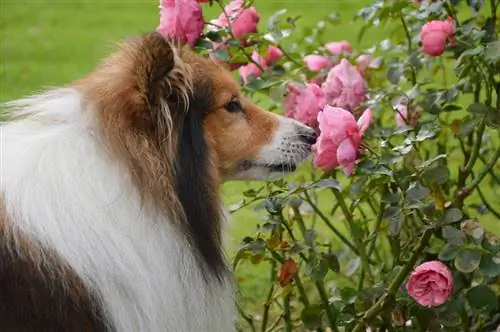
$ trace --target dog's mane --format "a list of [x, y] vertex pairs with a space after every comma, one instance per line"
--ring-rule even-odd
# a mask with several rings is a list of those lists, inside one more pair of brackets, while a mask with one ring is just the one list
[[[154, 213], [166, 215], [186, 237], [195, 250], [202, 266], [207, 272], [203, 276], [214, 276], [221, 281], [227, 270], [222, 251], [220, 229], [223, 216], [218, 191], [219, 181], [203, 127], [203, 118], [213, 102], [210, 87], [209, 77], [201, 77], [193, 74], [192, 66], [180, 59], [186, 51], [155, 32], [141, 37], [128, 40], [89, 75], [70, 86], [82, 92], [86, 99], [84, 109], [93, 111], [90, 117], [96, 117], [106, 148], [114, 159], [125, 166], [142, 198], [144, 207]], [[14, 117], [37, 116], [37, 108], [43, 108], [42, 101], [53, 102], [65, 89], [47, 92], [6, 105], [11, 110]], [[187, 54], [188, 59], [193, 55]]]

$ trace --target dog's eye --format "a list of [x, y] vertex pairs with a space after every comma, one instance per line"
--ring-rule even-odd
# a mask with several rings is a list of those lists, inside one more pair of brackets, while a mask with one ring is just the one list
[[226, 106], [227, 111], [233, 113], [240, 112], [244, 109], [243, 108], [239, 100], [231, 100]]

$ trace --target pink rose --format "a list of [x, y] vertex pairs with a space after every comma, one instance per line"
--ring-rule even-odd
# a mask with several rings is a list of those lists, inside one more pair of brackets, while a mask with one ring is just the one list
[[260, 16], [254, 7], [244, 8], [244, 0], [234, 0], [225, 6], [223, 14], [222, 12], [216, 21], [215, 19], [213, 23], [219, 26], [224, 27], [228, 27], [229, 23], [227, 19], [228, 17], [231, 24], [232, 32], [236, 38], [242, 37], [248, 34], [257, 32], [257, 25], [260, 20]]
[[332, 66], [333, 62], [329, 58], [325, 56], [315, 55], [308, 55], [304, 57], [304, 61], [306, 64], [309, 70], [314, 71], [320, 71], [324, 69], [329, 68]]
[[454, 43], [454, 31], [455, 29], [453, 21], [450, 17], [449, 19], [444, 21], [434, 20], [425, 24], [422, 28], [420, 34], [420, 39], [422, 44], [423, 52], [430, 56], [436, 56], [440, 55], [444, 52], [446, 44], [448, 43], [452, 46]]
[[318, 126], [317, 118], [319, 113], [325, 105], [325, 100], [324, 95], [321, 89], [317, 84], [309, 83], [303, 87], [299, 87], [289, 83], [287, 94], [284, 103], [286, 116], [294, 119], [314, 128]]
[[357, 67], [352, 66], [348, 60], [342, 59], [340, 63], [331, 69], [322, 87], [326, 97], [328, 105], [329, 104], [352, 111], [361, 104], [360, 103], [366, 99], [365, 88], [365, 82], [363, 78], [356, 68]]
[[351, 112], [341, 108], [336, 107], [326, 106], [318, 115], [318, 119], [320, 134], [316, 143], [313, 147], [315, 154], [314, 162], [316, 167], [329, 170], [341, 165], [346, 176], [353, 173], [359, 153], [359, 148], [364, 133], [368, 127], [372, 120], [372, 113], [370, 109], [366, 109], [362, 116], [357, 121]]
[[[242, 78], [244, 83], [247, 84], [250, 80], [250, 76], [253, 75], [255, 79], [256, 78], [260, 76], [261, 76], [262, 72], [261, 68], [258, 67], [255, 63], [251, 62], [239, 68], [239, 73]], [[264, 60], [255, 50], [252, 54], [251, 58], [263, 68]]]
[[416, 302], [425, 307], [433, 307], [438, 306], [446, 302], [452, 293], [453, 285], [453, 277], [451, 271], [446, 265], [439, 261], [430, 261], [422, 264], [415, 268], [410, 277], [406, 285], [407, 292]]
[[273, 66], [275, 64], [282, 58], [283, 54], [283, 53], [278, 47], [274, 46], [269, 46], [266, 57], [264, 59], [264, 66], [267, 67]]
[[407, 117], [408, 115], [407, 106], [403, 104], [397, 104], [395, 108], [396, 112], [395, 115], [395, 120], [398, 127], [404, 126], [406, 123]]
[[204, 27], [204, 20], [200, 4], [195, 0], [160, 0], [160, 23], [157, 29], [159, 33], [168, 38], [176, 39], [182, 44], [188, 44], [193, 48]]
[[343, 41], [327, 43], [325, 46], [331, 53], [336, 54], [348, 53], [352, 52], [352, 45], [347, 41], [343, 40]]

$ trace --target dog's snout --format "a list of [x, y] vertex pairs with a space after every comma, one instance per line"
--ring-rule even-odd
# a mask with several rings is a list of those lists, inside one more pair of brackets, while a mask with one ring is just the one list
[[311, 145], [315, 144], [317, 139], [317, 134], [313, 129], [309, 129], [305, 131], [303, 131], [300, 135], [300, 139], [304, 142]]

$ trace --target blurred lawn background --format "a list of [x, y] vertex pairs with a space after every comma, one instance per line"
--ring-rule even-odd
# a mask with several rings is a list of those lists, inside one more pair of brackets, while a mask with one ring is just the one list
[[[153, 0], [0, 0], [0, 102], [12, 99], [49, 87], [65, 84], [79, 78], [89, 72], [97, 62], [111, 52], [119, 42], [130, 36], [155, 30], [159, 19], [158, 2]], [[261, 31], [266, 29], [267, 20], [274, 12], [286, 7], [290, 16], [300, 15], [300, 28], [313, 27], [330, 12], [337, 12], [343, 22], [332, 29], [323, 42], [342, 40], [350, 40], [356, 50], [370, 47], [370, 44], [389, 37], [385, 30], [369, 29], [361, 46], [356, 41], [361, 22], [352, 22], [355, 13], [371, 0], [318, 0], [314, 1], [302, 0], [255, 0], [255, 6], [261, 14]], [[265, 299], [266, 290], [262, 287], [264, 280], [268, 280], [268, 274], [263, 265], [253, 266], [248, 263], [237, 274], [241, 287], [241, 297], [244, 306], [249, 305], [261, 306]], [[259, 216], [248, 207], [237, 212], [229, 221], [227, 242], [228, 256], [232, 259], [242, 237], [253, 234], [259, 221]], [[223, 185], [222, 194], [226, 204], [234, 204], [241, 200], [243, 191], [249, 188], [259, 188], [263, 183], [232, 182]], [[204, 4], [205, 17], [207, 21], [217, 16], [220, 10], [215, 6], [211, 8]], [[329, 195], [319, 199], [326, 212], [334, 203]], [[490, 229], [499, 229], [499, 220], [487, 220]], [[342, 224], [340, 221], [333, 220], [336, 225]], [[300, 177], [300, 172], [290, 177]], [[306, 164], [302, 173], [308, 169]]]

